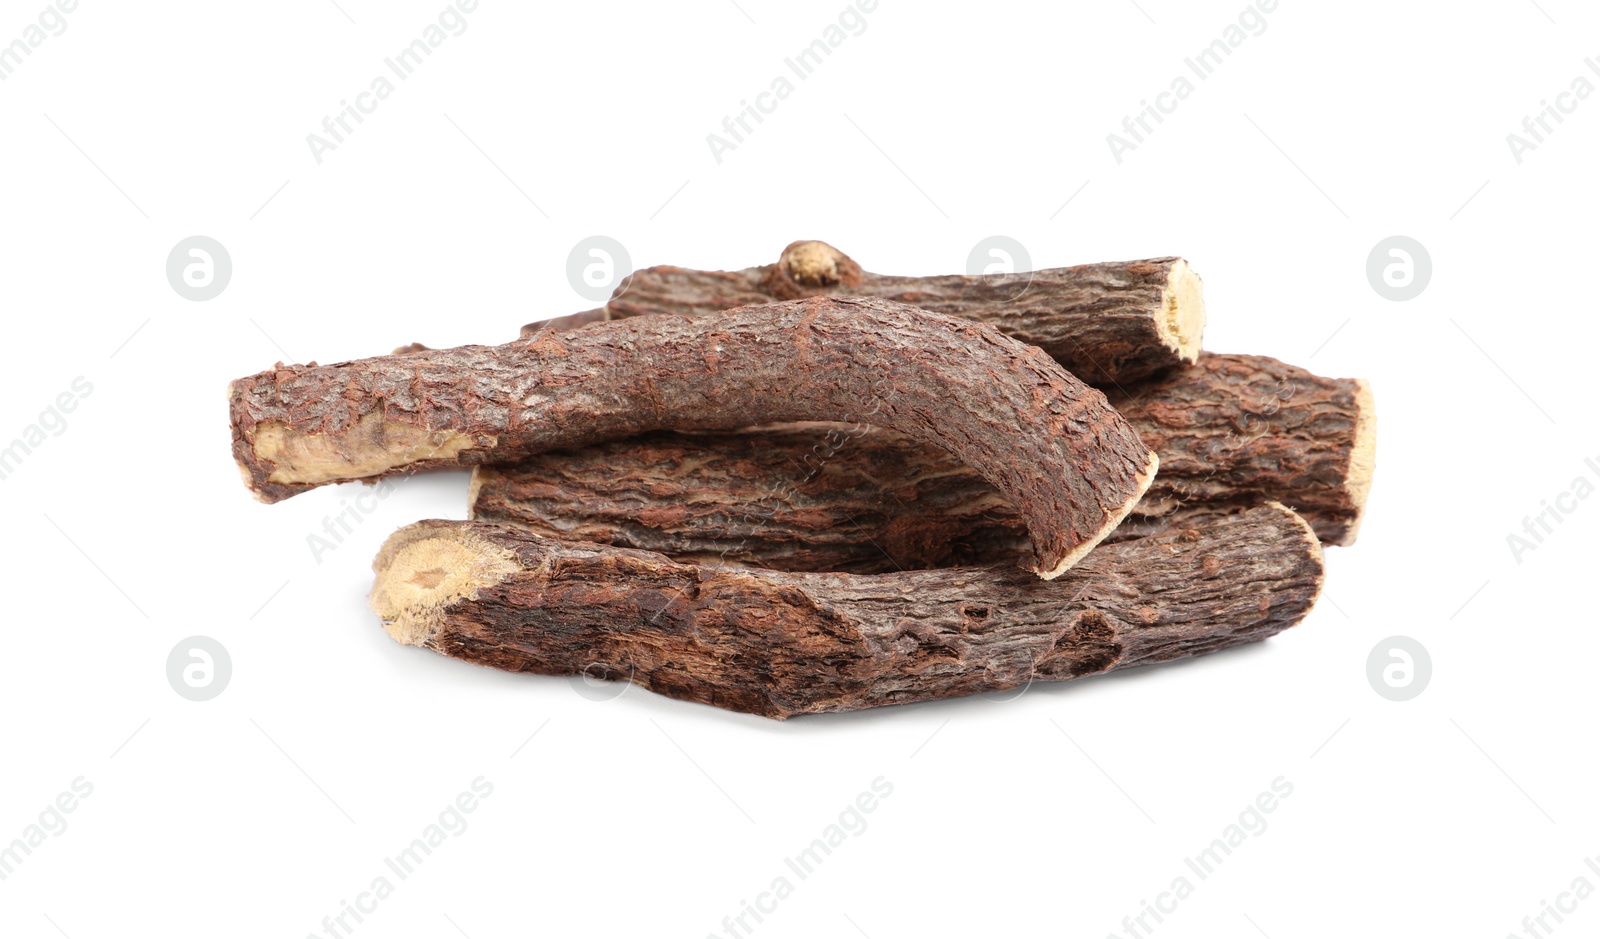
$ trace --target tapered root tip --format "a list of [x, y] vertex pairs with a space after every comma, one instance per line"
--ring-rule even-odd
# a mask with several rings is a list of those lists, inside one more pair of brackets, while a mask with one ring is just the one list
[[1136, 490], [1120, 508], [1110, 514], [1105, 525], [1097, 533], [1069, 552], [1056, 564], [1047, 570], [1033, 569], [1043, 580], [1053, 580], [1068, 570], [1115, 530], [1140, 501], [1156, 477], [1159, 467], [1159, 456], [1152, 449], [1145, 469], [1136, 479]]
[[422, 522], [400, 529], [386, 541], [374, 562], [375, 580], [369, 601], [391, 637], [404, 645], [426, 645], [437, 632], [444, 610], [459, 599], [474, 597], [483, 589], [494, 586], [522, 568], [513, 552], [458, 528], [438, 527]]
[[1346, 488], [1355, 514], [1343, 536], [1336, 543], [1345, 547], [1355, 542], [1363, 518], [1375, 468], [1377, 422], [1374, 397], [1369, 383], [1364, 380], [1356, 380], [1356, 399], [1357, 419], [1349, 466], [1346, 476]]
[[1206, 316], [1201, 280], [1185, 260], [1179, 259], [1173, 262], [1162, 296], [1162, 310], [1157, 322], [1162, 341], [1179, 356], [1183, 362], [1192, 364], [1197, 361], [1201, 348]]

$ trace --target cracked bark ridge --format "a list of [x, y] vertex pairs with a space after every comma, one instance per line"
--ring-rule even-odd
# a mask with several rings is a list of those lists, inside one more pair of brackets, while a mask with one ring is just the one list
[[1199, 353], [1205, 313], [1200, 281], [1183, 259], [1170, 257], [1006, 274], [925, 276], [892, 276], [865, 272], [847, 255], [821, 241], [793, 242], [774, 264], [734, 271], [702, 271], [662, 265], [631, 273], [604, 308], [524, 326], [524, 337], [541, 330], [571, 328], [602, 320], [666, 313], [685, 315], [709, 314], [740, 306], [815, 296], [864, 296], [888, 299], [992, 325], [1008, 335], [1045, 350], [1081, 379], [1097, 386], [1125, 384], [1194, 360]]
[[806, 713], [845, 711], [1022, 687], [1199, 655], [1267, 638], [1301, 621], [1313, 604], [1324, 576], [1320, 545], [1302, 519], [1280, 505], [1198, 517], [1164, 534], [1101, 546], [1058, 581], [1044, 582], [1008, 566], [944, 569], [869, 576], [718, 568], [675, 562], [652, 552], [556, 541], [518, 529], [478, 522], [424, 521], [391, 535], [374, 563], [373, 607], [394, 639], [464, 661], [511, 671], [621, 679], [668, 696], [779, 719]]
[[994, 487], [943, 451], [882, 428], [816, 423], [720, 433], [655, 433], [592, 447], [547, 453], [516, 464], [475, 469], [470, 499], [472, 519], [514, 525], [551, 537], [656, 551], [679, 560], [767, 567], [779, 570], [869, 573], [993, 562], [1027, 555], [1027, 536], [1013, 507]]
[[[1026, 552], [1025, 530], [1010, 503], [992, 485], [943, 451], [881, 428], [812, 423], [704, 434], [654, 433], [588, 448], [547, 453], [519, 463], [476, 469], [470, 504], [475, 519], [522, 526], [543, 535], [655, 551], [683, 560], [730, 563], [786, 570], [869, 573], [992, 562]], [[1193, 505], [1281, 500], [1303, 515], [1327, 544], [1349, 544], [1355, 537], [1371, 477], [1375, 419], [1364, 381], [1322, 378], [1268, 357], [1207, 354], [1195, 365], [1111, 396], [1161, 460], [1161, 472], [1118, 532], [1159, 530]]]
[[[469, 499], [471, 519], [522, 528], [547, 537], [659, 552], [679, 561], [791, 571], [873, 573], [994, 563], [1027, 555], [1028, 540], [1020, 518], [994, 487], [941, 451], [886, 429], [818, 423], [719, 433], [653, 433], [597, 446], [547, 453], [515, 464], [475, 468]], [[1196, 510], [1188, 505], [1158, 516], [1138, 516], [1143, 501], [1101, 544], [1166, 531]]]
[[264, 501], [278, 501], [316, 486], [425, 469], [519, 460], [548, 450], [589, 445], [657, 429], [715, 430], [779, 421], [831, 420], [889, 427], [947, 452], [991, 482], [1023, 516], [1033, 550], [1031, 568], [1043, 578], [1056, 577], [1114, 528], [1148, 487], [1158, 460], [1100, 392], [1085, 386], [1043, 353], [983, 326], [883, 300], [818, 298], [755, 307], [711, 318], [651, 317], [543, 333], [501, 346], [416, 351], [325, 366], [282, 367], [234, 382], [230, 389], [234, 452], [247, 483]]
[[1306, 517], [1325, 544], [1350, 545], [1356, 540], [1375, 468], [1376, 410], [1371, 388], [1365, 380], [1325, 378], [1266, 356], [1205, 354], [1197, 364], [1124, 391], [1114, 389], [1107, 395], [1163, 460], [1161, 476], [1137, 509], [1140, 515], [1161, 515], [1187, 503], [1248, 500], [1257, 495], [1284, 502]]

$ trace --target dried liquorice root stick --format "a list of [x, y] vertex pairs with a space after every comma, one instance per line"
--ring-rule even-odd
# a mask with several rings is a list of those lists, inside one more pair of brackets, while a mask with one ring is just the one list
[[837, 249], [817, 240], [791, 243], [776, 264], [733, 271], [701, 271], [665, 266], [633, 272], [604, 308], [525, 326], [524, 335], [543, 329], [573, 327], [600, 320], [659, 313], [690, 314], [711, 313], [745, 305], [816, 296], [871, 296], [909, 303], [925, 309], [986, 323], [1017, 339], [1041, 347], [1084, 381], [1103, 387], [1138, 380], [1178, 364], [1194, 361], [1200, 350], [1205, 315], [1200, 280], [1181, 258], [1104, 263], [1020, 273], [915, 277], [870, 274]]
[[657, 429], [724, 429], [774, 421], [827, 420], [886, 426], [943, 449], [990, 481], [1020, 511], [1033, 545], [1032, 569], [1046, 579], [1059, 575], [1117, 525], [1147, 488], [1158, 460], [1100, 392], [1085, 386], [1040, 351], [983, 326], [886, 301], [815, 298], [701, 318], [651, 317], [550, 332], [501, 346], [417, 351], [326, 366], [284, 367], [234, 382], [230, 390], [235, 454], [247, 482], [264, 501], [278, 501], [315, 486], [410, 470], [516, 460], [555, 448], [581, 446]]
[[1162, 475], [1136, 510], [1143, 515], [1161, 515], [1185, 503], [1236, 500], [1257, 494], [1286, 503], [1308, 519], [1325, 544], [1348, 545], [1355, 541], [1371, 485], [1376, 453], [1376, 407], [1366, 380], [1324, 378], [1269, 357], [1207, 353], [1195, 364], [1125, 390], [1112, 389], [1107, 395], [1161, 458]]
[[[516, 464], [479, 468], [473, 477], [472, 518], [524, 526], [540, 534], [661, 552], [682, 560], [721, 561], [795, 571], [878, 572], [998, 561], [1026, 549], [1025, 531], [1012, 506], [992, 485], [944, 452], [889, 430], [836, 425], [787, 426], [704, 434], [656, 433], [588, 448], [547, 453]], [[1193, 503], [1280, 501], [1295, 507], [1328, 544], [1353, 542], [1371, 478], [1375, 427], [1371, 397], [1363, 381], [1322, 378], [1267, 357], [1204, 354], [1199, 363], [1111, 397], [1161, 459], [1161, 472], [1132, 514], [1163, 517]]]
[[994, 487], [943, 451], [880, 428], [824, 423], [716, 433], [654, 433], [591, 447], [547, 453], [519, 463], [475, 469], [471, 491], [472, 519], [520, 526], [542, 535], [659, 552], [679, 560], [769, 567], [777, 570], [870, 573], [995, 562], [1026, 553], [1026, 536], [1012, 506]]
[[[555, 451], [511, 465], [475, 468], [469, 502], [474, 520], [517, 526], [548, 537], [659, 552], [679, 561], [791, 571], [874, 573], [993, 563], [1025, 555], [1029, 544], [1020, 518], [994, 487], [943, 452], [886, 429], [835, 424], [792, 424], [750, 431], [694, 433], [658, 432], [592, 447]], [[1137, 516], [1144, 501], [1101, 544], [1166, 530], [1189, 516], [1188, 506], [1151, 519]]]
[[1008, 566], [946, 569], [866, 576], [835, 573], [788, 573], [684, 564], [650, 552], [556, 541], [508, 527], [476, 522], [425, 521], [391, 535], [376, 560], [372, 605], [395, 640], [470, 662], [513, 671], [626, 679], [661, 694], [780, 719], [797, 714], [849, 710], [998, 690], [1192, 656], [1267, 638], [1301, 621], [1316, 599], [1323, 575], [1320, 544], [1302, 520], [1279, 504], [1201, 519], [1161, 535], [1101, 546], [1059, 580], [1047, 583]]

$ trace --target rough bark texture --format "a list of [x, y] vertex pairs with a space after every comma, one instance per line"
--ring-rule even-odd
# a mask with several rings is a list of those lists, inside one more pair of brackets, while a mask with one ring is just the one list
[[546, 539], [519, 529], [476, 522], [426, 521], [392, 535], [376, 559], [372, 604], [395, 639], [467, 661], [513, 671], [626, 679], [660, 694], [780, 719], [797, 714], [849, 710], [1008, 689], [1192, 656], [1267, 638], [1301, 621], [1316, 599], [1323, 573], [1320, 545], [1303, 520], [1278, 504], [1196, 519], [1164, 534], [1099, 547], [1058, 581], [1044, 582], [1008, 566], [946, 569], [870, 576], [715, 568], [671, 561], [659, 554]]
[[[705, 434], [656, 433], [589, 448], [552, 452], [515, 464], [476, 470], [470, 510], [474, 519], [523, 526], [547, 536], [657, 551], [681, 560], [760, 566], [781, 570], [869, 573], [993, 562], [1027, 551], [1025, 531], [1012, 506], [992, 485], [943, 451], [885, 429], [814, 423]], [[1199, 363], [1111, 397], [1161, 459], [1161, 472], [1132, 514], [1160, 521], [1190, 505], [1281, 500], [1303, 515], [1326, 543], [1353, 542], [1371, 472], [1371, 402], [1359, 381], [1323, 378], [1265, 357], [1206, 354]]]
[[995, 562], [1026, 555], [1027, 538], [1012, 506], [996, 489], [942, 451], [881, 428], [829, 424], [709, 434], [656, 433], [589, 448], [552, 452], [518, 464], [478, 469], [473, 476], [471, 518], [521, 526], [546, 536], [661, 552], [678, 560], [760, 566], [778, 570], [870, 573]]
[[572, 328], [601, 320], [652, 314], [707, 314], [745, 305], [815, 296], [864, 296], [884, 298], [992, 325], [1008, 335], [1045, 350], [1086, 383], [1103, 386], [1132, 382], [1193, 359], [1198, 355], [1205, 316], [1199, 279], [1179, 257], [1107, 263], [1020, 273], [913, 277], [867, 273], [841, 252], [819, 241], [790, 244], [776, 264], [733, 271], [701, 271], [665, 266], [636, 271], [624, 280], [605, 308], [526, 326], [524, 336], [545, 329]]
[[1265, 356], [1205, 354], [1196, 365], [1126, 390], [1114, 389], [1107, 395], [1161, 458], [1161, 475], [1137, 510], [1144, 515], [1160, 515], [1186, 503], [1245, 501], [1261, 496], [1283, 502], [1307, 518], [1324, 542], [1340, 546], [1355, 542], [1375, 468], [1376, 410], [1370, 388], [1364, 380], [1325, 378]]
[[326, 366], [283, 367], [232, 383], [230, 392], [235, 454], [247, 482], [264, 501], [277, 501], [322, 484], [379, 477], [410, 470], [517, 460], [556, 448], [582, 446], [658, 429], [726, 429], [774, 421], [832, 420], [885, 426], [947, 451], [991, 482], [1019, 510], [1034, 546], [1033, 569], [1044, 578], [1057, 576], [1115, 527], [1149, 485], [1157, 459], [1099, 392], [1085, 386], [1040, 351], [983, 326], [886, 301], [816, 298], [737, 311], [711, 318], [653, 317], [538, 334], [503, 346], [417, 351]]

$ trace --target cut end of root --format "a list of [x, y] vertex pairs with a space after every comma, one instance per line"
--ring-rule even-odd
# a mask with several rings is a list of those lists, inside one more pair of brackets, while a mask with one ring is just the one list
[[450, 430], [433, 431], [400, 422], [387, 421], [381, 409], [360, 417], [354, 426], [338, 434], [315, 434], [300, 432], [278, 421], [258, 424], [253, 442], [256, 457], [273, 465], [267, 481], [284, 485], [316, 485], [379, 476], [391, 470], [428, 460], [450, 460], [474, 446], [474, 438]]
[[513, 552], [459, 529], [418, 523], [399, 530], [387, 540], [374, 562], [375, 581], [369, 602], [391, 637], [404, 645], [424, 645], [436, 634], [442, 612], [456, 600], [476, 595], [481, 590], [499, 583], [522, 568]]
[[1201, 279], [1184, 260], [1178, 259], [1172, 265], [1166, 286], [1162, 293], [1162, 310], [1157, 322], [1163, 342], [1178, 354], [1183, 362], [1192, 364], [1197, 361], [1201, 348], [1206, 316]]
[[1346, 487], [1355, 515], [1344, 535], [1337, 543], [1345, 547], [1355, 542], [1365, 510], [1375, 468], [1376, 436], [1376, 414], [1374, 397], [1369, 383], [1364, 380], [1356, 380], [1356, 397], [1357, 419], [1346, 483]]
[[1264, 505], [1281, 511], [1298, 523], [1297, 528], [1301, 535], [1305, 548], [1307, 557], [1313, 560], [1317, 567], [1317, 575], [1315, 589], [1307, 604], [1308, 611], [1319, 597], [1325, 581], [1324, 551], [1322, 541], [1310, 523], [1302, 516], [1284, 504], [1272, 500]]
[[1140, 501], [1155, 479], [1159, 468], [1159, 456], [1152, 449], [1145, 469], [1136, 479], [1136, 490], [1124, 505], [1110, 515], [1101, 530], [1068, 553], [1054, 566], [1048, 570], [1033, 569], [1044, 580], [1056, 579], [1079, 561], [1118, 527]]

